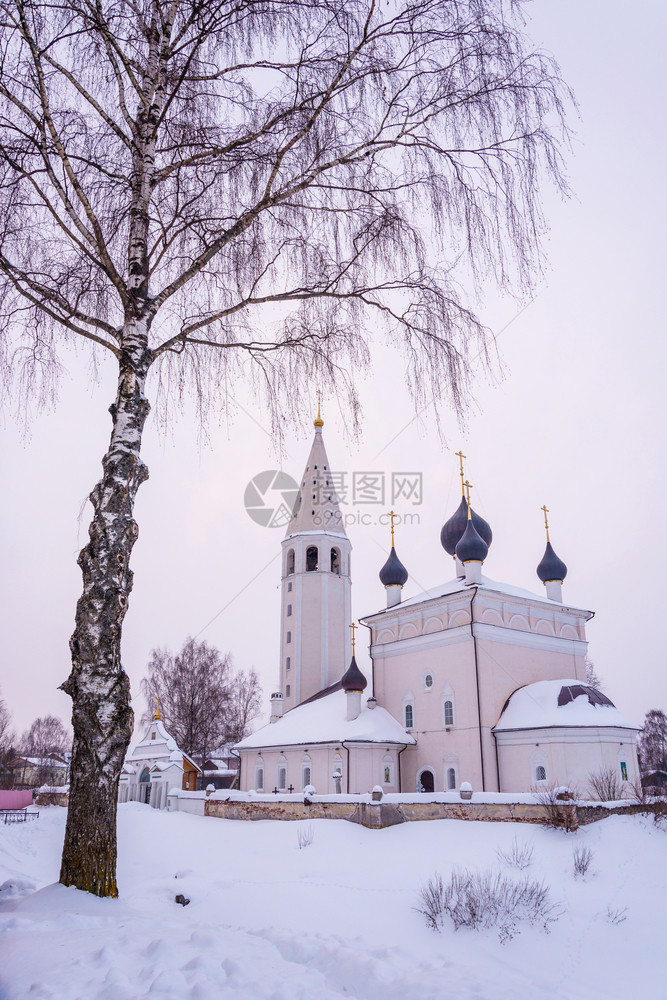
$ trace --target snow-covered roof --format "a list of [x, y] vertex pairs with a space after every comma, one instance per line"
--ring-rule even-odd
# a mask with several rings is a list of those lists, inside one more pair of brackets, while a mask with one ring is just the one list
[[347, 722], [347, 697], [344, 691], [336, 690], [330, 694], [303, 704], [291, 710], [276, 722], [266, 725], [236, 745], [239, 750], [264, 747], [286, 747], [294, 745], [354, 741], [415, 745], [416, 740], [384, 709], [379, 706], [371, 710], [363, 701], [359, 717]]
[[610, 700], [577, 679], [562, 679], [536, 682], [520, 688], [511, 695], [493, 731], [519, 730], [552, 727], [612, 727], [636, 730], [640, 728], [622, 716]]
[[[383, 610], [377, 614], [396, 612], [402, 608], [407, 607], [448, 595], [467, 591], [474, 587], [534, 602], [537, 601], [562, 608], [571, 606], [558, 601], [554, 601], [547, 598], [545, 593], [539, 594], [506, 583], [495, 581], [485, 576], [481, 576], [481, 583], [471, 584], [466, 584], [464, 579], [456, 578], [424, 591], [417, 595], [401, 602], [400, 604]], [[584, 614], [590, 615], [591, 613], [582, 609], [573, 610], [582, 610]], [[375, 617], [369, 614], [368, 618]]]
[[153, 720], [143, 738], [135, 744], [131, 745], [125, 758], [125, 762], [150, 760], [157, 761], [170, 761], [182, 767], [184, 757], [195, 767], [197, 766], [188, 755], [181, 751], [173, 737], [169, 734], [160, 720]]

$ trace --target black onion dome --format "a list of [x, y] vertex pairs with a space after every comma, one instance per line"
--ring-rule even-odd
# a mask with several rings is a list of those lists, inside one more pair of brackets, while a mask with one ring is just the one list
[[555, 553], [549, 541], [548, 540], [544, 555], [536, 570], [538, 576], [543, 583], [551, 581], [563, 581], [567, 574], [567, 567], [564, 563]]
[[474, 509], [471, 509], [471, 516], [474, 527], [487, 546], [487, 552], [493, 540], [493, 536], [491, 528], [487, 521], [474, 511]]
[[469, 519], [466, 528], [456, 548], [456, 554], [459, 560], [463, 563], [471, 561], [476, 561], [483, 562], [488, 553], [488, 546], [477, 530], [472, 519]]
[[454, 556], [456, 547], [466, 528], [467, 522], [467, 505], [465, 497], [462, 497], [461, 504], [452, 517], [450, 517], [441, 530], [440, 538], [442, 546], [449, 555]]
[[[446, 522], [441, 531], [440, 538], [442, 546], [451, 556], [455, 555], [457, 546], [466, 529], [468, 518], [468, 508], [466, 498], [462, 497], [461, 503], [452, 517]], [[475, 529], [489, 548], [493, 537], [489, 523], [471, 509], [471, 516]]]
[[381, 569], [379, 573], [380, 582], [386, 587], [393, 586], [402, 586], [406, 583], [409, 573], [399, 559], [393, 546], [386, 562]]
[[341, 685], [344, 691], [363, 691], [367, 686], [367, 682], [366, 678], [360, 670], [356, 662], [355, 656], [353, 655], [348, 669], [343, 676], [341, 681]]

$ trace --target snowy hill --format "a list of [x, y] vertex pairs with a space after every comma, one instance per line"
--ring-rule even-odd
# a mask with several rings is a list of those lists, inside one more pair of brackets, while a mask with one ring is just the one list
[[[411, 823], [376, 832], [341, 821], [246, 823], [166, 813], [131, 803], [119, 807], [119, 900], [102, 900], [56, 884], [66, 811], [55, 807], [43, 809], [36, 823], [0, 826], [0, 913], [0, 997], [4, 1000], [142, 1000], [149, 997], [170, 1000], [407, 1000], [562, 1000], [613, 1000], [633, 996], [656, 1000], [667, 998], [664, 970], [664, 935], [667, 913], [667, 832], [645, 817], [615, 817], [569, 834], [526, 825], [442, 821]], [[561, 913], [548, 935], [539, 927], [523, 926], [519, 934], [503, 945], [495, 929], [430, 931], [418, 911], [420, 887], [438, 870], [446, 880], [454, 868], [491, 868], [517, 879], [527, 875], [548, 884]], [[497, 851], [510, 852], [514, 839], [521, 847], [532, 848], [532, 866], [519, 873], [497, 858]], [[573, 851], [586, 846], [594, 856], [586, 877], [573, 878]], [[298, 831], [312, 832], [312, 843], [299, 849]], [[186, 907], [174, 902], [178, 893], [192, 900]]]

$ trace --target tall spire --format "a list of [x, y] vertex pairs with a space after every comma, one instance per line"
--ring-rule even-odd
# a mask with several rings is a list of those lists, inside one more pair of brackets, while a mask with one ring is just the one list
[[335, 485], [335, 478], [331, 470], [324, 443], [322, 431], [323, 422], [318, 404], [318, 418], [314, 421], [315, 434], [298, 493], [288, 525], [285, 537], [301, 532], [321, 531], [346, 536], [342, 512], [339, 506]]
[[351, 619], [350, 544], [335, 489], [344, 476], [332, 473], [323, 439], [321, 409], [319, 404], [313, 440], [282, 546], [283, 551], [281, 619], [280, 686], [284, 697], [284, 709], [288, 711], [340, 679], [341, 665], [350, 660], [351, 632], [347, 627]]

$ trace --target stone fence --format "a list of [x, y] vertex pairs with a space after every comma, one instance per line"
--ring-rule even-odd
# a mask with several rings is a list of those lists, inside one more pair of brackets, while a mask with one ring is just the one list
[[[204, 804], [204, 815], [221, 818], [250, 821], [270, 819], [292, 821], [315, 819], [342, 819], [375, 829], [385, 828], [406, 822], [446, 819], [493, 822], [516, 822], [558, 826], [570, 831], [613, 815], [667, 812], [667, 803], [580, 803], [566, 800], [553, 805], [545, 805], [535, 801], [533, 796], [519, 796], [524, 799], [533, 797], [533, 801], [494, 801], [491, 795], [480, 796], [481, 801], [472, 800], [459, 802], [430, 800], [415, 802], [415, 796], [388, 796], [386, 800], [372, 801], [369, 796], [303, 797], [296, 796], [256, 799], [239, 795], [224, 797], [220, 793], [207, 798]], [[511, 796], [501, 797], [510, 800]]]

